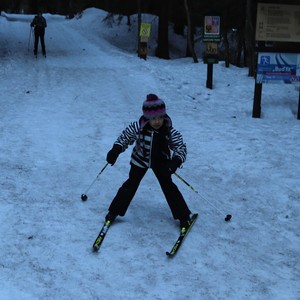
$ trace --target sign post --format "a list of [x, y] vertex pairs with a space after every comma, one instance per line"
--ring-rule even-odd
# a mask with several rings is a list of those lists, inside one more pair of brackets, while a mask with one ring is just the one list
[[205, 54], [203, 58], [203, 62], [207, 65], [207, 74], [206, 87], [212, 89], [213, 85], [213, 64], [218, 64], [218, 44], [221, 40], [220, 25], [220, 16], [213, 16], [209, 15], [204, 17], [204, 24], [203, 41], [206, 45], [206, 50]]
[[299, 119], [300, 121], [300, 88], [299, 90], [299, 95], [298, 104], [298, 108], [297, 119]]
[[256, 83], [255, 86], [254, 95], [253, 110], [252, 117], [256, 118], [260, 118], [261, 114], [261, 100], [262, 88], [262, 84], [260, 83]]
[[151, 24], [149, 23], [142, 23], [140, 29], [140, 35], [139, 48], [138, 53], [140, 58], [142, 58], [146, 60], [147, 56], [147, 47], [148, 39], [150, 35], [151, 29]]
[[[300, 56], [299, 52], [300, 46], [300, 25], [299, 21], [300, 9], [300, 5], [287, 5], [271, 3], [257, 3], [257, 10], [256, 34], [257, 66], [255, 84], [253, 106], [253, 117], [259, 118], [261, 114], [261, 103], [262, 85], [266, 83], [274, 83], [289, 84], [293, 83], [300, 84]], [[299, 90], [298, 109], [297, 119], [300, 119], [300, 92]]]

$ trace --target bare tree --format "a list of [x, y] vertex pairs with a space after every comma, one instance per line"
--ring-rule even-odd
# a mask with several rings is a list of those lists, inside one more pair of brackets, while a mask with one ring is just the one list
[[249, 71], [248, 72], [248, 76], [254, 76], [255, 74], [255, 30], [254, 26], [255, 18], [255, 13], [254, 13], [256, 9], [255, 4], [256, 6], [256, 1], [254, 0], [247, 0], [246, 7], [246, 34], [245, 32], [246, 47], [247, 51], [246, 52]]
[[196, 54], [194, 50], [193, 43], [193, 38], [191, 21], [189, 9], [188, 4], [188, 0], [184, 0], [184, 4], [186, 13], [187, 21], [187, 35], [188, 47], [189, 51], [191, 54], [193, 58], [194, 63], [198, 63], [198, 60]]
[[168, 20], [169, 22], [168, 16], [169, 4], [169, 0], [165, 0], [160, 3], [159, 17], [158, 32], [158, 46], [157, 46], [155, 55], [160, 58], [168, 59], [170, 58], [169, 53], [168, 31]]

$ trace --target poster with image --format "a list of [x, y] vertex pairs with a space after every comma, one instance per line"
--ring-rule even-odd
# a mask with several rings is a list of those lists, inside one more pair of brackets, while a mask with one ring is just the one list
[[203, 41], [206, 42], [218, 42], [221, 40], [220, 23], [220, 16], [205, 16], [204, 19], [204, 24]]
[[299, 84], [300, 80], [300, 54], [290, 53], [273, 53], [261, 52], [258, 56], [257, 72], [256, 79], [256, 83], [289, 83], [287, 84], [295, 83]]

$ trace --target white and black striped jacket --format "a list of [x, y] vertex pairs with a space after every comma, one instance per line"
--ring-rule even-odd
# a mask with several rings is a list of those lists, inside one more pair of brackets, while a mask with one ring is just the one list
[[167, 161], [174, 157], [179, 158], [182, 163], [186, 160], [187, 150], [186, 145], [183, 140], [181, 133], [172, 127], [172, 123], [170, 118], [166, 116], [163, 127], [157, 131], [152, 128], [147, 122], [143, 125], [143, 119], [130, 123], [128, 127], [126, 127], [116, 141], [115, 144], [120, 145], [123, 153], [131, 144], [135, 143], [131, 157], [131, 163], [143, 168], [148, 168], [153, 166], [158, 161]]

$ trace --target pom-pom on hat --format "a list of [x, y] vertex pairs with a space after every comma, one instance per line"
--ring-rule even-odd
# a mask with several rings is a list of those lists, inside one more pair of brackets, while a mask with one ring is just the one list
[[147, 98], [143, 103], [143, 116], [148, 120], [155, 119], [153, 118], [160, 117], [164, 117], [166, 114], [166, 108], [165, 104], [163, 100], [158, 98], [157, 95], [153, 94], [149, 94], [148, 93]]

